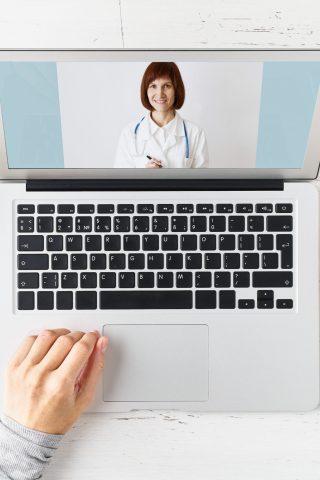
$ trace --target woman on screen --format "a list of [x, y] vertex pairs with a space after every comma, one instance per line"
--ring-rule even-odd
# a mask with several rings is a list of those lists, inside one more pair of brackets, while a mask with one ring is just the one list
[[176, 64], [172, 62], [152, 62], [147, 68], [142, 78], [140, 91], [142, 104], [148, 111], [146, 115], [125, 127], [120, 136], [116, 155], [115, 168], [203, 168], [209, 166], [207, 144], [204, 132], [195, 124], [183, 119], [177, 112], [183, 105], [185, 97], [185, 89], [180, 72]]

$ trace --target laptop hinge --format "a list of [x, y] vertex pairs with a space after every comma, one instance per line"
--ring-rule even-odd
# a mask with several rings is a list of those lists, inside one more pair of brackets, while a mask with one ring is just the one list
[[229, 191], [233, 190], [238, 191], [271, 190], [284, 190], [284, 181], [281, 179], [86, 179], [66, 179], [64, 180], [26, 180], [26, 191]]

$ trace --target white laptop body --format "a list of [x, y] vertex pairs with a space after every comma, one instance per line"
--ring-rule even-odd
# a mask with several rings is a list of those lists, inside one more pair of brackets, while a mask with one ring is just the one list
[[[64, 327], [83, 331], [98, 330], [109, 337], [105, 368], [89, 412], [127, 411], [133, 409], [176, 409], [192, 411], [302, 411], [316, 408], [319, 400], [319, 284], [318, 191], [313, 181], [317, 175], [320, 156], [319, 51], [308, 51], [166, 50], [89, 51], [0, 51], [0, 210], [1, 232], [0, 239], [1, 271], [0, 281], [2, 336], [0, 354], [1, 379], [9, 360], [25, 336], [36, 330]], [[140, 103], [139, 82], [146, 67], [150, 62], [174, 62], [179, 66], [186, 89], [186, 100], [180, 116], [201, 125], [206, 134], [210, 165], [206, 168], [113, 168], [115, 150], [122, 127], [139, 122], [147, 113]], [[149, 218], [149, 229], [134, 231], [134, 220], [143, 205], [153, 205], [154, 210], [141, 214]], [[281, 239], [292, 234], [292, 264], [282, 264]], [[165, 235], [178, 235], [178, 249], [170, 251], [160, 249]], [[159, 235], [159, 249], [151, 252], [143, 249], [144, 236]], [[133, 252], [123, 249], [125, 235], [138, 235], [140, 248]], [[114, 234], [121, 236], [121, 247], [117, 252], [105, 249], [106, 237]], [[183, 235], [196, 235], [197, 248], [189, 252], [180, 248]], [[48, 266], [28, 269], [29, 255], [47, 256]], [[168, 216], [168, 232], [152, 230], [154, 216]], [[58, 292], [71, 292], [72, 308], [58, 309]], [[164, 265], [158, 269], [148, 269], [150, 253], [163, 253]], [[279, 232], [270, 227], [282, 215], [292, 218], [292, 229], [286, 225]], [[145, 254], [144, 267], [129, 269], [129, 255]], [[173, 287], [158, 287], [160, 272], [172, 272]], [[116, 219], [122, 215], [130, 218], [130, 231], [116, 231]], [[81, 254], [87, 256], [87, 267], [73, 269], [71, 256]], [[210, 230], [213, 216], [225, 216], [226, 230]], [[134, 273], [135, 287], [120, 288], [122, 273]], [[67, 250], [67, 236], [83, 237], [78, 251]], [[74, 227], [72, 231], [58, 231], [60, 217], [71, 217]], [[94, 287], [81, 288], [82, 274], [93, 273], [97, 283]], [[174, 231], [173, 217], [185, 216], [188, 231]], [[101, 236], [101, 249], [88, 250], [86, 236]], [[182, 254], [183, 268], [170, 268], [168, 254]], [[62, 288], [65, 273], [77, 274], [77, 287]], [[39, 231], [39, 216], [52, 218], [53, 231]], [[111, 230], [98, 230], [96, 217], [110, 216]], [[92, 255], [105, 255], [106, 268], [91, 268]], [[49, 250], [49, 238], [55, 235], [62, 237], [62, 250]], [[141, 287], [139, 274], [153, 273], [154, 286]], [[112, 255], [125, 255], [125, 268], [111, 268]], [[180, 272], [191, 273], [192, 286], [178, 287]], [[77, 229], [77, 218], [92, 217], [92, 229]], [[191, 230], [197, 216], [206, 217], [207, 230]], [[235, 274], [248, 272], [249, 287], [238, 287]], [[251, 229], [249, 217], [260, 217], [267, 230]], [[33, 273], [39, 286], [25, 288], [24, 273]], [[260, 234], [273, 237], [272, 249], [260, 248]], [[240, 248], [240, 235], [252, 236], [253, 249]], [[53, 268], [55, 255], [67, 255], [67, 267]], [[201, 272], [210, 273], [210, 286], [199, 286], [197, 276]], [[41, 292], [51, 292], [54, 307], [47, 309], [43, 304]], [[216, 293], [207, 309], [203, 307], [201, 291]], [[205, 249], [203, 237], [215, 235], [216, 247], [210, 251]], [[30, 252], [28, 239], [35, 235], [44, 247]], [[201, 266], [189, 268], [187, 255], [198, 253]], [[226, 235], [234, 236], [234, 249], [220, 249]], [[207, 254], [220, 254], [221, 267], [211, 267]], [[103, 274], [115, 273], [116, 287], [105, 286]], [[230, 217], [240, 217], [245, 228], [232, 230]], [[57, 284], [47, 287], [43, 277], [50, 273], [56, 274]], [[74, 205], [74, 213], [59, 213], [59, 205]], [[229, 267], [230, 253], [238, 254], [239, 266]], [[100, 205], [114, 205], [114, 213], [99, 213]], [[230, 286], [219, 286], [221, 272], [230, 278]], [[82, 291], [89, 292], [89, 307], [84, 309]], [[39, 213], [39, 205], [53, 206], [51, 213]], [[92, 206], [94, 212], [79, 213], [79, 205]], [[257, 290], [271, 294], [265, 305]], [[258, 266], [247, 266], [248, 257], [258, 260]], [[229, 294], [233, 290], [234, 307], [227, 306]], [[158, 205], [171, 206], [173, 210], [158, 212]], [[124, 214], [117, 209], [122, 205], [133, 207]], [[270, 274], [265, 285], [259, 272]], [[253, 308], [243, 308], [247, 300], [253, 300]], [[277, 286], [268, 283], [273, 271]], [[166, 309], [159, 291], [165, 292]], [[300, 94], [306, 107], [301, 112]], [[141, 308], [137, 307], [136, 298], [141, 298]], [[264, 262], [277, 261], [276, 267]], [[305, 95], [306, 84], [312, 91]], [[179, 206], [188, 206], [183, 214]]]

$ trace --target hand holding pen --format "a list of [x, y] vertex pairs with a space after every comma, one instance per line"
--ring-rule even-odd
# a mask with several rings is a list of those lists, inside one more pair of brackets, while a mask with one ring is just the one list
[[146, 168], [162, 168], [161, 160], [159, 160], [155, 159], [148, 155], [145, 156], [148, 158], [148, 162], [146, 164]]

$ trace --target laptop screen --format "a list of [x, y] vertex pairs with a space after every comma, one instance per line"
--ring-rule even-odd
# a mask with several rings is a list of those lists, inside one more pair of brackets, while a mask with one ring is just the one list
[[319, 104], [320, 62], [312, 61], [179, 61], [175, 62], [81, 61], [0, 61], [0, 102], [8, 169], [49, 169], [176, 168], [299, 169], [303, 168], [315, 114]]

